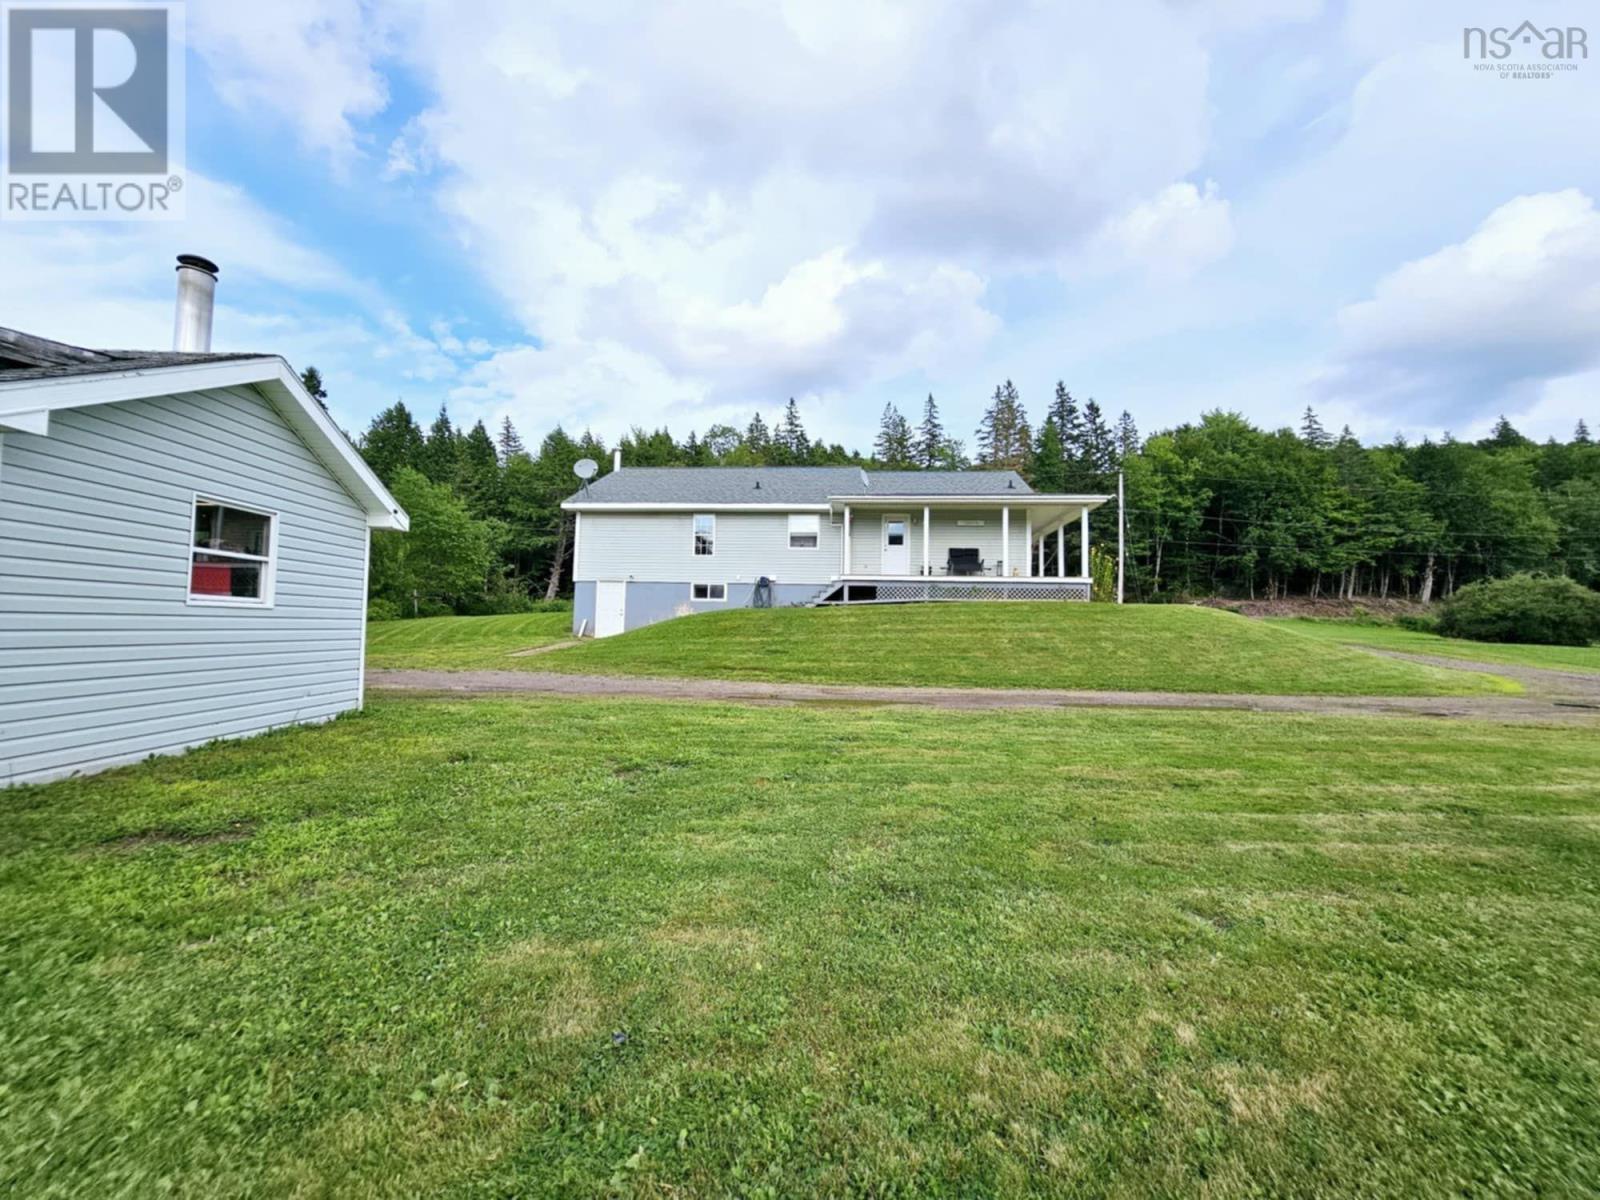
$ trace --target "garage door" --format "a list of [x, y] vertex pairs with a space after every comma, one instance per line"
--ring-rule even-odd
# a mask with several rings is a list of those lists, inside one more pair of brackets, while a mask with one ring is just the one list
[[595, 617], [594, 636], [598, 638], [608, 637], [624, 632], [627, 585], [625, 581], [601, 581], [596, 582]]

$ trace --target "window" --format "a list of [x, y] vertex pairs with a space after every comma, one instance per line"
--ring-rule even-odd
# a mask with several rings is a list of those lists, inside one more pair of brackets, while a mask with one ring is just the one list
[[790, 549], [816, 549], [819, 544], [820, 520], [818, 514], [790, 514], [788, 518], [788, 540]]
[[888, 546], [899, 547], [906, 545], [906, 521], [902, 518], [894, 518], [885, 520], [886, 541]]
[[245, 604], [266, 605], [271, 603], [273, 558], [275, 547], [275, 516], [197, 497], [195, 501], [189, 585], [190, 603]]
[[693, 555], [698, 556], [710, 556], [714, 555], [716, 517], [712, 514], [696, 514], [693, 518]]
[[691, 591], [692, 599], [698, 601], [712, 601], [721, 602], [726, 600], [726, 585], [722, 583], [696, 583], [691, 585]]

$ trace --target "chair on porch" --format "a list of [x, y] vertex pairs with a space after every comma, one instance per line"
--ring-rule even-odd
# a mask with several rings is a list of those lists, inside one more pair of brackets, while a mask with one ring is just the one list
[[981, 575], [985, 573], [985, 565], [978, 548], [949, 548], [946, 566], [946, 574], [953, 576], [962, 576]]

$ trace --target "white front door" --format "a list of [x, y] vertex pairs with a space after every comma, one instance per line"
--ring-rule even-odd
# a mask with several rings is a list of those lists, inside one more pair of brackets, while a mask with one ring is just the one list
[[609, 637], [624, 632], [625, 625], [627, 582], [619, 580], [599, 580], [595, 586], [595, 617], [593, 635], [597, 638]]
[[882, 547], [880, 573], [887, 575], [910, 575], [909, 516], [902, 514], [885, 514], [882, 519]]

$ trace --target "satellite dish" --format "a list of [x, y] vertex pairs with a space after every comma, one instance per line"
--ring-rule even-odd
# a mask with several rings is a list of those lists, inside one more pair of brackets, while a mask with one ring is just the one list
[[865, 469], [858, 468], [860, 477], [861, 484], [864, 489], [870, 490], [871, 482], [870, 478]]
[[574, 474], [581, 480], [585, 482], [595, 477], [599, 469], [596, 461], [589, 458], [584, 458], [577, 461], [573, 467]]

